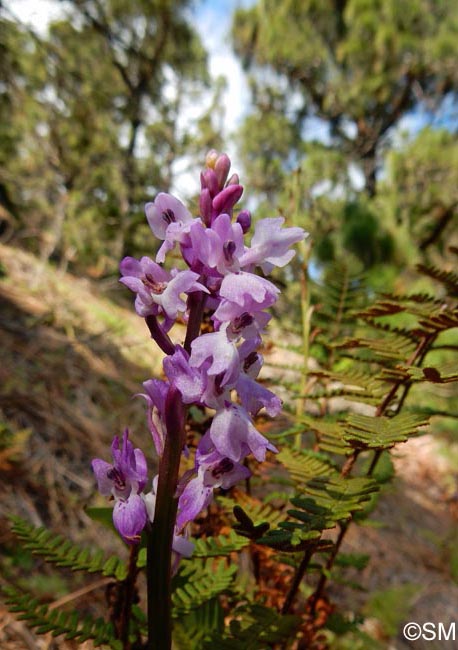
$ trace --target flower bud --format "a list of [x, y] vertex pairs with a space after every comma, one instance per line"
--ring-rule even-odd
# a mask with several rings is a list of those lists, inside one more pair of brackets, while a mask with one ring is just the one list
[[199, 200], [201, 218], [206, 225], [209, 226], [211, 225], [212, 208], [212, 200], [210, 192], [208, 188], [204, 188], [201, 192]]
[[241, 227], [244, 234], [248, 232], [251, 226], [251, 215], [250, 211], [246, 210], [242, 210], [237, 217], [237, 223], [239, 223]]
[[227, 180], [226, 187], [227, 187], [231, 185], [239, 185], [239, 177], [237, 173], [233, 173], [235, 174], [232, 174], [228, 181]]
[[218, 194], [219, 190], [218, 180], [215, 172], [211, 169], [206, 169], [201, 175], [201, 183], [202, 189], [208, 189], [212, 197], [214, 197]]
[[218, 158], [215, 165], [214, 170], [216, 174], [218, 180], [219, 186], [222, 190], [227, 179], [231, 165], [231, 162], [229, 158], [226, 154], [221, 154]]
[[240, 185], [230, 185], [216, 195], [212, 203], [214, 217], [223, 213], [229, 214], [234, 206], [238, 202], [243, 192], [243, 187]]
[[214, 169], [218, 159], [220, 156], [216, 150], [212, 149], [207, 153], [205, 161], [206, 167], [210, 169]]

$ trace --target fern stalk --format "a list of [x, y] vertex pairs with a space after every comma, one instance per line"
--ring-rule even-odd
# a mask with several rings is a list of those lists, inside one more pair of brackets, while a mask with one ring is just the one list
[[[300, 293], [302, 336], [302, 344], [303, 366], [301, 374], [299, 394], [301, 395], [296, 404], [296, 414], [299, 418], [305, 410], [305, 404], [307, 387], [309, 346], [311, 319], [313, 309], [310, 304], [309, 278], [308, 271], [308, 264], [310, 257], [311, 247], [307, 240], [301, 240], [298, 245], [300, 255], [302, 259], [300, 271]], [[300, 182], [300, 168], [295, 175], [295, 182], [292, 193], [292, 207], [293, 221], [294, 225], [299, 226], [299, 216], [300, 194], [301, 191]], [[302, 445], [302, 435], [300, 432], [295, 435], [295, 441], [294, 445], [296, 449], [300, 449]]]
[[[310, 294], [308, 284], [308, 257], [311, 249], [303, 242], [301, 242], [301, 252], [304, 260], [301, 266], [301, 275], [300, 279], [301, 293], [302, 338], [302, 352], [304, 361], [301, 375], [299, 392], [301, 396], [296, 405], [296, 414], [299, 418], [305, 409], [305, 404], [307, 387], [308, 369], [309, 345], [311, 318], [313, 310], [310, 304]], [[300, 450], [302, 443], [302, 433], [297, 433], [295, 439], [295, 448]]]
[[122, 596], [121, 609], [119, 619], [113, 621], [118, 637], [122, 643], [123, 650], [131, 650], [131, 645], [129, 635], [130, 622], [132, 613], [132, 606], [134, 599], [136, 580], [138, 573], [137, 563], [138, 551], [138, 546], [134, 545], [130, 550], [128, 569], [128, 574], [125, 580], [121, 583], [122, 587]]
[[305, 574], [311, 559], [315, 551], [315, 547], [312, 544], [305, 552], [301, 562], [296, 571], [291, 585], [282, 607], [281, 612], [282, 616], [288, 614], [300, 585]]
[[[326, 572], [322, 572], [314, 593], [310, 596], [311, 611], [314, 612], [317, 603], [322, 594], [327, 583], [328, 577], [352, 520], [352, 516], [347, 522], [341, 524], [340, 531], [331, 554], [326, 564]], [[395, 397], [400, 387], [404, 384], [404, 392], [400, 399], [396, 409], [396, 416], [400, 412], [412, 384], [411, 380], [406, 384], [404, 378], [396, 382], [384, 398], [376, 410], [374, 417], [379, 417], [383, 416]], [[424, 359], [437, 337], [436, 332], [422, 338], [417, 347], [407, 361], [407, 366], [421, 365]], [[341, 474], [344, 478], [349, 475], [361, 451], [356, 449], [346, 462], [342, 469]], [[382, 453], [383, 449], [378, 449], [374, 451], [374, 456], [366, 475], [368, 478], [372, 476], [375, 470]]]

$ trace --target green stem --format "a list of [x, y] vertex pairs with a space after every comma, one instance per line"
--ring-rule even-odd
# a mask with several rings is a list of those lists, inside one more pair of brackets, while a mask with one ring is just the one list
[[[311, 248], [310, 244], [303, 239], [299, 244], [299, 250], [302, 260], [300, 271], [300, 284], [301, 296], [300, 300], [301, 308], [302, 340], [302, 346], [303, 366], [301, 376], [299, 393], [301, 397], [296, 401], [296, 414], [299, 418], [305, 412], [305, 405], [307, 388], [308, 370], [308, 362], [310, 342], [310, 334], [311, 318], [313, 309], [310, 304], [309, 275], [308, 277], [308, 264]], [[301, 194], [300, 175], [300, 170], [298, 170], [295, 177], [292, 200], [293, 223], [298, 226], [299, 216], [299, 210]], [[300, 449], [302, 445], [302, 434], [298, 433], [295, 437], [295, 441], [294, 445], [296, 449]]]

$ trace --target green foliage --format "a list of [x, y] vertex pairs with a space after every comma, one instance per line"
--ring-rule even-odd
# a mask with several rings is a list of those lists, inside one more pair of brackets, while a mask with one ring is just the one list
[[232, 584], [234, 575], [237, 570], [237, 565], [228, 565], [224, 559], [217, 562], [211, 558], [203, 562], [197, 559], [186, 561], [173, 581], [172, 592], [173, 617], [178, 618], [194, 609], [199, 607], [204, 603], [213, 599], [219, 594], [228, 590]]
[[192, 609], [189, 613], [182, 615], [176, 620], [174, 630], [174, 643], [179, 650], [201, 650], [205, 642], [209, 642], [214, 638], [220, 638], [223, 632], [224, 626], [224, 613], [218, 598], [208, 600], [198, 607]]
[[390, 448], [399, 442], [404, 442], [411, 436], [417, 433], [419, 427], [426, 426], [430, 420], [422, 415], [418, 415], [406, 413], [402, 413], [392, 418], [384, 417], [373, 417], [356, 414], [349, 415], [344, 426], [345, 430], [343, 438], [347, 442], [355, 449], [376, 449], [378, 450]]
[[352, 567], [361, 570], [365, 568], [370, 560], [370, 556], [368, 554], [360, 553], [340, 553], [336, 558], [336, 565], [342, 567]]
[[306, 483], [313, 478], [321, 476], [328, 476], [336, 473], [336, 468], [326, 456], [306, 449], [298, 450], [285, 446], [278, 455], [277, 458], [288, 471], [297, 488], [301, 488]]
[[319, 308], [316, 312], [315, 317], [316, 326], [320, 328], [320, 337], [318, 341], [327, 347], [338, 337], [340, 338], [353, 332], [356, 326], [355, 311], [364, 307], [367, 302], [367, 285], [358, 264], [353, 264], [346, 261], [341, 261], [330, 266], [326, 269], [321, 280], [313, 292], [317, 297]]
[[295, 523], [283, 522], [279, 525], [290, 529], [313, 530], [322, 531], [336, 526], [337, 522], [345, 522], [356, 512], [362, 509], [364, 505], [378, 489], [377, 482], [367, 477], [347, 478], [337, 475], [333, 477], [318, 477], [309, 481], [304, 488], [304, 494], [290, 499], [296, 509], [287, 511], [290, 516], [302, 522], [303, 526]]
[[248, 544], [247, 540], [241, 538], [232, 531], [227, 535], [221, 535], [214, 537], [202, 538], [195, 540], [193, 540], [195, 545], [193, 553], [193, 557], [207, 558], [212, 557], [225, 556], [233, 552], [238, 552]]
[[[396, 0], [351, 0], [343, 2], [307, 0], [303, 2], [260, 0], [255, 5], [235, 11], [232, 28], [233, 48], [250, 76], [254, 109], [240, 129], [242, 159], [250, 179], [264, 201], [263, 210], [277, 202], [285, 216], [297, 212], [296, 224], [305, 226], [314, 238], [313, 258], [322, 266], [353, 255], [368, 271], [371, 286], [381, 290], [393, 286], [405, 265], [443, 255], [448, 244], [458, 244], [453, 226], [457, 212], [456, 178], [458, 165], [455, 107], [458, 95], [458, 78], [454, 64], [458, 49], [458, 10], [454, 0], [412, 0], [407, 9]], [[416, 124], [403, 140], [399, 137], [404, 118], [413, 112], [427, 127], [414, 136]], [[291, 210], [291, 186], [301, 185], [300, 199]]]
[[255, 526], [261, 524], [267, 523], [271, 526], [276, 526], [282, 518], [282, 512], [270, 504], [261, 502], [239, 493], [237, 493], [235, 500], [227, 497], [219, 497], [219, 501], [227, 511], [232, 511], [235, 506], [242, 508], [245, 513], [252, 521]]
[[[22, 246], [26, 245], [45, 259], [51, 258], [93, 276], [113, 271], [125, 249], [144, 252], [144, 234], [148, 228], [144, 223], [143, 205], [147, 196], [170, 188], [175, 176], [175, 161], [184, 156], [202, 157], [212, 144], [218, 147], [219, 139], [217, 120], [221, 118], [221, 82], [210, 94], [205, 50], [189, 18], [190, 3], [104, 0], [71, 0], [62, 19], [51, 22], [47, 33], [40, 34], [11, 20], [6, 8], [0, 7], [0, 26], [2, 30], [2, 77], [5, 81], [0, 98], [2, 153], [0, 184], [1, 221], [10, 223]], [[202, 107], [192, 120], [180, 120], [190, 104]]]
[[97, 647], [106, 644], [115, 650], [121, 650], [121, 643], [115, 639], [112, 623], [107, 623], [102, 619], [93, 619], [87, 616], [80, 619], [77, 612], [73, 611], [69, 612], [51, 608], [42, 604], [35, 599], [31, 599], [29, 594], [24, 594], [9, 586], [3, 586], [2, 590], [6, 596], [6, 602], [11, 612], [17, 613], [20, 620], [25, 620], [29, 626], [36, 629], [37, 633], [42, 634], [50, 633], [56, 637], [62, 635], [68, 640], [75, 640], [81, 644], [90, 638]]
[[203, 645], [203, 650], [209, 650], [216, 646], [222, 650], [239, 650], [243, 648], [247, 650], [269, 650], [274, 643], [283, 643], [282, 647], [286, 650], [295, 632], [298, 621], [298, 616], [282, 616], [273, 609], [257, 604], [239, 606], [233, 611], [229, 628], [222, 637], [215, 638], [210, 644]]
[[84, 571], [90, 573], [100, 573], [105, 576], [110, 576], [122, 581], [127, 575], [127, 568], [125, 562], [115, 555], [107, 558], [102, 550], [93, 553], [88, 549], [84, 549], [43, 527], [37, 528], [19, 517], [11, 516], [12, 530], [23, 544], [24, 548], [41, 557], [46, 561], [61, 567], [69, 568], [73, 571]]
[[[458, 274], [455, 272], [446, 270], [442, 268], [439, 268], [433, 265], [429, 265], [419, 264], [417, 268], [421, 272], [429, 276], [444, 285], [448, 293], [453, 297], [458, 297]], [[455, 254], [458, 254], [458, 249], [452, 249]]]
[[439, 245], [442, 255], [445, 251], [445, 244], [450, 244], [450, 239], [453, 235], [453, 223], [456, 218], [456, 209], [458, 198], [455, 176], [458, 163], [458, 143], [454, 133], [444, 129], [435, 129], [428, 127], [421, 131], [415, 139], [406, 141], [403, 146], [389, 153], [386, 163], [387, 175], [382, 184], [379, 205], [381, 210], [391, 222], [397, 223], [397, 234], [402, 237], [402, 244], [408, 243], [410, 253], [414, 256], [418, 256], [417, 245], [420, 250], [428, 250], [434, 242]]

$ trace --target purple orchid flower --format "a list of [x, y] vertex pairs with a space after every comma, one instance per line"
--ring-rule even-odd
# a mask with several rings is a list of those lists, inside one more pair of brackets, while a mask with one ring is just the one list
[[210, 428], [210, 437], [217, 451], [224, 456], [229, 458], [234, 461], [238, 462], [250, 453], [259, 461], [264, 461], [267, 449], [274, 452], [278, 451], [263, 435], [258, 432], [246, 410], [241, 406], [234, 404], [230, 404], [229, 406], [216, 412]]
[[279, 289], [269, 281], [251, 273], [245, 272], [239, 273], [232, 273], [224, 277], [219, 293], [221, 300], [213, 315], [213, 319], [223, 322], [228, 320], [232, 325], [233, 330], [235, 321], [235, 330], [242, 331], [245, 327], [254, 326], [254, 330], [261, 331], [271, 317], [264, 310], [276, 303]]
[[251, 247], [246, 250], [245, 254], [241, 257], [240, 262], [242, 267], [259, 265], [265, 273], [270, 273], [275, 266], [282, 267], [289, 263], [295, 254], [295, 250], [289, 250], [292, 245], [300, 241], [304, 238], [304, 233], [303, 229], [298, 227], [282, 228], [284, 221], [283, 217], [269, 218], [259, 220], [255, 226], [255, 231], [251, 241]]
[[189, 364], [189, 354], [180, 346], [176, 346], [176, 350], [174, 354], [166, 357], [163, 362], [164, 370], [171, 384], [174, 384], [181, 394], [184, 403], [187, 404], [199, 402], [206, 386], [206, 383], [203, 374]]
[[120, 281], [136, 294], [135, 307], [138, 315], [143, 316], [164, 314], [166, 322], [162, 328], [166, 331], [173, 325], [179, 312], [185, 312], [186, 304], [180, 296], [184, 293], [190, 293], [196, 291], [209, 292], [203, 285], [197, 282], [199, 275], [191, 271], [179, 271], [175, 270], [169, 273], [148, 257], [144, 256], [139, 260], [129, 257], [124, 258], [120, 265], [120, 269], [123, 276]]
[[159, 250], [156, 257], [157, 262], [162, 263], [165, 259], [166, 254], [173, 249], [176, 242], [185, 243], [191, 224], [196, 221], [179, 199], [165, 193], [159, 193], [153, 203], [147, 203], [145, 207], [145, 211], [148, 223], [157, 239], [164, 240], [164, 243]]
[[202, 223], [195, 223], [190, 230], [190, 236], [195, 257], [208, 269], [215, 269], [222, 275], [240, 270], [240, 265], [238, 259], [245, 251], [242, 228], [239, 223], [232, 223], [229, 215], [224, 213], [217, 216], [210, 227], [205, 228]]
[[208, 333], [200, 336], [194, 340], [191, 346], [192, 350], [189, 363], [193, 367], [199, 368], [211, 360], [211, 364], [206, 367], [206, 372], [210, 375], [221, 375], [221, 385], [229, 384], [235, 381], [240, 371], [239, 357], [236, 346], [229, 340], [225, 331], [227, 326], [223, 326], [218, 332]]
[[250, 470], [243, 465], [219, 453], [214, 447], [207, 433], [200, 441], [196, 454], [196, 465], [197, 475], [189, 481], [180, 496], [179, 501], [177, 521], [177, 528], [181, 529], [189, 522], [196, 518], [199, 513], [211, 503], [214, 489], [219, 488], [228, 489], [241, 480], [248, 478], [251, 474]]
[[147, 521], [147, 513], [144, 501], [140, 493], [143, 489], [147, 480], [147, 468], [145, 456], [141, 450], [133, 447], [132, 443], [128, 440], [129, 433], [127, 429], [124, 431], [121, 448], [118, 436], [113, 439], [112, 446], [113, 465], [108, 463], [101, 459], [93, 459], [92, 466], [100, 493], [105, 496], [113, 496], [116, 502], [113, 511], [113, 523], [123, 539], [129, 544], [135, 544], [139, 542], [141, 533]]
[[[184, 444], [184, 403], [215, 410], [211, 425], [197, 446], [194, 469], [181, 476], [176, 494], [179, 500], [173, 545], [176, 558], [191, 554], [190, 542], [180, 533], [210, 502], [215, 488], [228, 489], [251, 474], [242, 463], [249, 454], [263, 462], [268, 451], [277, 452], [276, 448], [257, 430], [252, 419], [263, 407], [269, 416], [275, 416], [281, 409], [280, 398], [256, 381], [264, 359], [258, 351], [262, 343], [261, 336], [271, 317], [267, 310], [276, 302], [280, 290], [268, 280], [253, 273], [256, 266], [268, 274], [275, 266], [284, 267], [295, 256], [291, 246], [305, 237], [302, 228], [284, 228], [284, 218], [263, 219], [256, 224], [250, 247], [245, 244], [244, 237], [251, 227], [251, 214], [243, 209], [234, 220], [233, 211], [243, 192], [237, 173], [230, 175], [230, 159], [225, 155], [212, 150], [206, 157], [206, 168], [201, 175], [200, 217], [194, 218], [180, 200], [162, 192], [145, 209], [148, 222], [155, 236], [163, 242], [154, 261], [147, 256], [137, 260], [128, 256], [121, 263], [122, 282], [136, 294], [135, 306], [138, 314], [145, 318], [152, 337], [166, 355], [163, 364], [166, 380], [150, 380], [144, 383], [149, 428], [159, 457], [164, 455], [164, 442], [181, 433], [179, 454], [189, 451]], [[113, 465], [96, 458], [92, 464], [102, 494], [113, 495], [116, 501], [113, 515], [116, 526], [127, 543], [135, 543], [147, 520], [153, 521], [156, 504], [156, 483], [149, 494], [142, 494], [146, 481], [146, 461], [141, 451], [133, 449], [125, 432], [121, 449], [117, 438], [112, 447]], [[177, 243], [187, 269], [167, 271], [160, 265]], [[176, 344], [168, 334], [180, 313], [188, 324], [183, 346]], [[213, 331], [199, 334], [202, 314]], [[177, 485], [169, 485], [172, 494]]]

